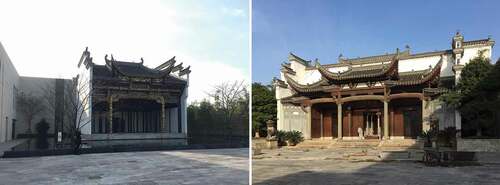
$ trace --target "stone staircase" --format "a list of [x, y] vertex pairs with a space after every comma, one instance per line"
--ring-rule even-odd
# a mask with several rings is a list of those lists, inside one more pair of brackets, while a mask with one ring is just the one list
[[314, 139], [310, 140], [306, 140], [298, 144], [295, 148], [309, 148], [334, 149], [340, 149], [337, 151], [342, 151], [342, 158], [346, 160], [355, 161], [369, 161], [392, 160], [405, 160], [414, 161], [422, 159], [423, 152], [421, 148], [424, 144], [418, 140], [410, 139], [404, 139], [382, 140], [375, 139], [355, 140], [346, 140], [324, 139]]
[[331, 145], [331, 147], [346, 148], [373, 148], [378, 146], [380, 142], [380, 140], [376, 139], [367, 139], [365, 140], [343, 140], [337, 141]]
[[423, 142], [420, 141], [415, 139], [395, 139], [391, 140], [382, 140], [378, 146], [379, 149], [386, 149], [390, 150], [391, 149], [395, 150], [400, 149], [400, 150], [415, 149], [422, 149], [423, 147]]

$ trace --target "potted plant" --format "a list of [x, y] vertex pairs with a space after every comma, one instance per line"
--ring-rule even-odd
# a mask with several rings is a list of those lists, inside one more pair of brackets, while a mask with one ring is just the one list
[[303, 141], [304, 141], [304, 139], [301, 132], [300, 131], [292, 130], [294, 131], [290, 131], [286, 133], [286, 136], [288, 145], [293, 146], [294, 146], [299, 143]]
[[287, 142], [286, 144], [287, 137], [286, 139], [286, 132], [281, 130], [278, 130], [276, 134], [276, 136], [278, 143], [279, 146], [286, 146]]

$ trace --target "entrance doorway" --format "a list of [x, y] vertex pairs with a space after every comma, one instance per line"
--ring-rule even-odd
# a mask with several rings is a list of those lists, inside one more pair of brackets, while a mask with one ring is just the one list
[[416, 139], [417, 137], [420, 133], [422, 129], [422, 124], [421, 126], [422, 121], [421, 119], [420, 112], [415, 109], [407, 109], [407, 110], [403, 112], [404, 130], [404, 134], [405, 138], [409, 138]]
[[382, 136], [382, 117], [380, 112], [364, 112], [363, 115], [363, 135], [367, 138], [374, 138], [372, 139], [378, 138]]

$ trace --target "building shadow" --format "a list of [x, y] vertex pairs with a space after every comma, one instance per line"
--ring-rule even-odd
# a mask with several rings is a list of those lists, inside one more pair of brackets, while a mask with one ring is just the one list
[[[283, 173], [283, 176], [277, 176], [267, 179], [263, 178], [259, 175], [255, 179], [255, 174], [260, 173], [255, 171], [256, 164], [255, 159], [253, 164], [254, 170], [253, 184], [258, 185], [296, 185], [341, 184], [345, 185], [402, 184], [408, 185], [435, 184], [500, 184], [500, 166], [491, 166], [485, 167], [476, 165], [472, 166], [426, 166], [421, 160], [401, 160], [406, 155], [411, 155], [416, 153], [414, 146], [405, 149], [387, 153], [382, 161], [365, 160], [353, 161], [339, 159], [333, 156], [322, 159], [305, 161], [287, 159], [279, 162], [268, 165], [268, 167], [275, 168], [266, 170], [267, 173]], [[287, 170], [296, 171], [291, 173], [286, 173]], [[408, 156], [411, 157], [422, 157], [420, 156]]]

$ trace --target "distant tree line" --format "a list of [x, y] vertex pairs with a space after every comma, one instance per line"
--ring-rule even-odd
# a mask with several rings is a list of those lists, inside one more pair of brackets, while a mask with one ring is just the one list
[[211, 99], [206, 99], [199, 102], [193, 102], [187, 107], [188, 132], [191, 144], [239, 144], [248, 145], [249, 121], [249, 94], [246, 86], [243, 81], [236, 81], [232, 82], [227, 82], [216, 85], [211, 91], [206, 93]]

